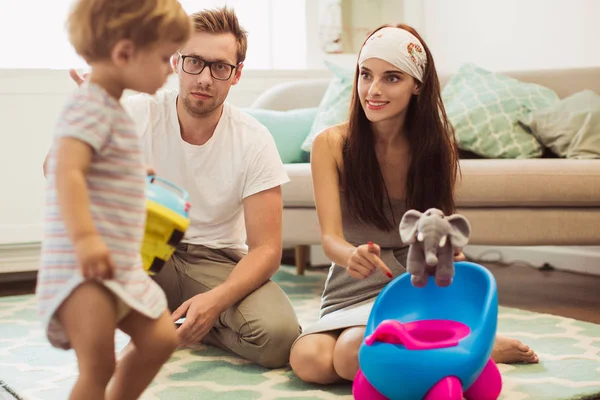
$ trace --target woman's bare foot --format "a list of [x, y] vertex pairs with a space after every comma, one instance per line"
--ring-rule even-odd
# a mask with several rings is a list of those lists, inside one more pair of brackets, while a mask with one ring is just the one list
[[537, 355], [530, 347], [518, 340], [501, 336], [497, 336], [494, 345], [491, 358], [497, 363], [538, 363], [539, 359]]

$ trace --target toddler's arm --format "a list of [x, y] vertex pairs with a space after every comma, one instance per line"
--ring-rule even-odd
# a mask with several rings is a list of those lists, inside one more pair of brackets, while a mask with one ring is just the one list
[[110, 258], [109, 250], [98, 234], [94, 225], [90, 209], [90, 201], [86, 183], [85, 175], [93, 157], [93, 149], [87, 144], [79, 139], [68, 137], [62, 137], [58, 144], [56, 172], [56, 189], [61, 215], [66, 227], [68, 236], [75, 248], [82, 273], [85, 278], [111, 279], [114, 267]]

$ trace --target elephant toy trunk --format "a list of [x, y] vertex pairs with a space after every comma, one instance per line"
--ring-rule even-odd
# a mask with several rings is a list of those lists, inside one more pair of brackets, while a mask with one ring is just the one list
[[425, 255], [425, 261], [428, 266], [432, 267], [437, 265], [439, 260], [438, 256], [440, 249], [441, 240], [443, 236], [440, 236], [441, 230], [437, 229], [439, 224], [436, 224], [436, 226], [426, 229], [423, 232], [424, 239], [423, 244]]
[[426, 262], [429, 266], [433, 266], [437, 265], [438, 261], [438, 257], [434, 254], [432, 253], [428, 253], [426, 256]]

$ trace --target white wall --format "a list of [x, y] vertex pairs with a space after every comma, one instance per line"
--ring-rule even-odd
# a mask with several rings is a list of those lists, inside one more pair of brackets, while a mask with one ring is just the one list
[[422, 4], [422, 20], [417, 22], [422, 25], [421, 32], [431, 49], [439, 71], [443, 73], [456, 71], [462, 63], [473, 62], [487, 69], [498, 71], [542, 69], [600, 66], [600, 54], [598, 42], [600, 35], [600, 1], [591, 0], [411, 0]]
[[[43, 213], [43, 194], [44, 180], [42, 172], [42, 164], [51, 140], [56, 119], [64, 103], [74, 87], [68, 76], [68, 72], [63, 70], [0, 70], [0, 244], [31, 242], [41, 241], [41, 225]], [[274, 85], [291, 80], [327, 77], [330, 73], [324, 70], [316, 71], [256, 71], [246, 71], [239, 84], [231, 89], [229, 101], [238, 107], [248, 107], [256, 97], [266, 89]], [[176, 86], [174, 77], [166, 86]]]
[[[358, 48], [364, 40], [365, 29], [373, 29], [383, 24], [392, 23], [401, 23], [407, 18], [418, 19], [422, 12], [422, 7], [418, 0], [342, 0], [343, 20], [343, 40], [349, 40], [351, 44], [345, 44], [344, 48]], [[307, 44], [306, 51], [308, 69], [321, 69], [326, 67], [323, 61], [327, 60], [352, 69], [357, 61], [357, 54], [352, 53], [336, 54], [324, 54], [319, 41], [319, 0], [305, 0], [306, 12], [305, 10], [307, 28], [306, 29]]]
[[[363, 25], [381, 18], [381, 23], [405, 23], [415, 27], [425, 39], [432, 51], [439, 73], [444, 74], [455, 72], [463, 63], [472, 62], [484, 68], [495, 71], [528, 70], [600, 66], [600, 47], [597, 42], [600, 32], [600, 1], [594, 0], [369, 0], [357, 8], [358, 0], [344, 0], [350, 10], [354, 9], [358, 15], [353, 15], [352, 24]], [[351, 67], [356, 63], [357, 54], [327, 55], [322, 52], [319, 45], [317, 7], [318, 0], [306, 0], [307, 30], [307, 68], [323, 68], [323, 60], [328, 60]], [[361, 16], [370, 6], [375, 10], [361, 20]]]

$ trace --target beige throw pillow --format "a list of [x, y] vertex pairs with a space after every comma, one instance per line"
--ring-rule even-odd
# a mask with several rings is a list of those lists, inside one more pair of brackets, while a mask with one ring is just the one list
[[545, 146], [561, 157], [583, 159], [600, 158], [600, 95], [590, 90], [584, 90], [563, 99], [554, 105], [541, 109], [535, 110], [519, 121], [530, 129], [535, 137]]

